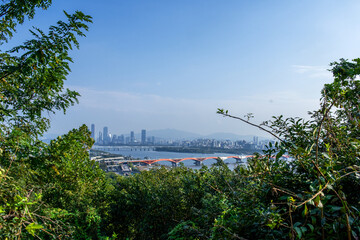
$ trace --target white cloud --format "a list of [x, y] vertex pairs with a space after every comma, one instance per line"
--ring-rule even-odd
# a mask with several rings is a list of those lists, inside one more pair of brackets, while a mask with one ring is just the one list
[[328, 71], [328, 67], [324, 66], [318, 66], [300, 65], [292, 65], [292, 67], [296, 73], [303, 74], [305, 74], [312, 78], [331, 78], [332, 75], [330, 71]]

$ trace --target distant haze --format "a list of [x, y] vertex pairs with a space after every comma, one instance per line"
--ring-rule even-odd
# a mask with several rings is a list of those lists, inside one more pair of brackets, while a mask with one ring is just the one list
[[253, 140], [253, 136], [249, 135], [239, 135], [231, 133], [215, 133], [208, 135], [203, 135], [172, 129], [161, 129], [163, 130], [158, 130], [148, 131], [147, 134], [148, 136], [152, 136], [167, 139], [197, 139], [202, 138], [207, 139], [228, 140], [236, 141], [237, 140], [242, 140], [251, 141]]
[[[160, 139], [169, 140], [182, 140], [205, 139], [228, 140], [235, 141], [239, 140], [252, 141], [254, 136], [252, 135], [239, 135], [231, 133], [215, 133], [208, 135], [204, 135], [173, 129], [161, 129], [157, 130], [146, 131], [147, 138], [152, 136]], [[44, 137], [46, 139], [54, 139], [59, 135], [53, 134], [45, 134]], [[131, 134], [129, 133], [119, 133], [113, 132], [112, 134], [128, 136]], [[139, 132], [135, 132], [135, 138], [139, 140], [141, 136]], [[273, 139], [270, 136], [265, 139]], [[260, 139], [264, 139], [266, 138], [262, 138]], [[102, 131], [102, 129], [99, 130]]]

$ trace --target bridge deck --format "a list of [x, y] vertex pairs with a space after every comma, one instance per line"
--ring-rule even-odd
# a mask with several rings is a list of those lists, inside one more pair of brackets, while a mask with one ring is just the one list
[[198, 162], [202, 162], [209, 159], [219, 159], [223, 161], [230, 158], [236, 159], [238, 161], [242, 161], [242, 160], [247, 158], [254, 157], [254, 155], [249, 155], [245, 156], [229, 156], [209, 157], [197, 157], [177, 158], [173, 158], [153, 159], [131, 160], [126, 160], [122, 158], [124, 157], [115, 157], [107, 158], [95, 159], [96, 162], [108, 163], [112, 163], [116, 162], [117, 164], [126, 163], [144, 163], [150, 165], [154, 163], [162, 161], [166, 161], [174, 163], [179, 163], [186, 160], [192, 160]]

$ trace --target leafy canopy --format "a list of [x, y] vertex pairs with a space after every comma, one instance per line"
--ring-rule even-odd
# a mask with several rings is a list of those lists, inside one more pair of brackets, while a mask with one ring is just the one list
[[0, 239], [39, 237], [37, 238], [96, 238], [101, 235], [99, 231], [101, 214], [106, 205], [102, 200], [108, 186], [103, 172], [89, 159], [88, 152], [93, 143], [88, 128], [84, 125], [53, 141], [48, 145], [37, 139], [50, 127], [49, 114], [60, 110], [65, 113], [67, 109], [78, 101], [79, 93], [64, 88], [64, 82], [70, 71], [70, 50], [79, 47], [78, 37], [85, 36], [84, 32], [88, 30], [87, 24], [91, 22], [91, 17], [78, 11], [72, 14], [65, 13], [66, 21], [59, 21], [46, 32], [35, 27], [30, 31], [33, 38], [26, 41], [21, 45], [7, 50], [2, 49], [16, 32], [16, 27], [27, 19], [33, 19], [38, 8], [47, 9], [51, 4], [51, 0], [9, 0], [1, 2], [0, 11], [0, 74]]

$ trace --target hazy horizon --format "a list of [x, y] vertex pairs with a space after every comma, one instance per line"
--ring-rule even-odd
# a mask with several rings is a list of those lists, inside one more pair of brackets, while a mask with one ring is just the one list
[[[145, 129], [146, 131], [146, 137], [154, 137], [158, 139], [179, 140], [183, 140], [200, 139], [204, 138], [208, 139], [225, 140], [233, 140], [231, 141], [241, 140], [252, 141], [254, 136], [258, 137], [263, 140], [271, 140], [275, 138], [269, 134], [264, 136], [252, 135], [241, 135], [230, 132], [216, 132], [209, 134], [204, 135], [193, 132], [184, 131], [176, 129], [157, 129], [149, 130]], [[115, 132], [108, 128], [108, 133], [112, 136], [114, 135], [119, 136], [123, 135], [124, 137], [128, 137], [131, 135], [131, 131], [134, 131], [136, 141], [141, 139], [141, 130], [130, 130], [127, 132]], [[45, 139], [54, 139], [61, 135], [66, 134], [66, 132], [61, 133], [45, 133], [42, 138]], [[107, 126], [95, 126], [95, 140], [97, 140], [99, 136], [99, 132], [103, 133], [103, 127]], [[89, 130], [92, 128], [89, 126]]]

